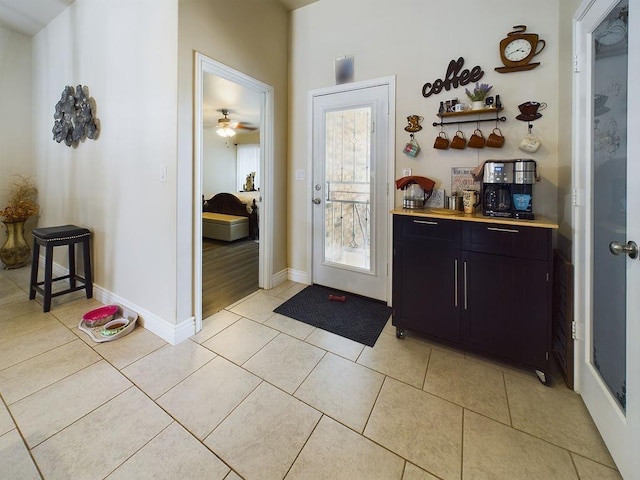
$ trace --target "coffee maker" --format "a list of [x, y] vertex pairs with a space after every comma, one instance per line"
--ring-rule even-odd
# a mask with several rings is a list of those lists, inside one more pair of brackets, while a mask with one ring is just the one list
[[482, 204], [484, 217], [485, 216], [526, 219], [533, 220], [534, 216], [532, 208], [533, 200], [533, 185], [537, 178], [536, 161], [529, 159], [515, 159], [513, 160], [489, 160], [485, 162], [484, 167], [482, 189]]

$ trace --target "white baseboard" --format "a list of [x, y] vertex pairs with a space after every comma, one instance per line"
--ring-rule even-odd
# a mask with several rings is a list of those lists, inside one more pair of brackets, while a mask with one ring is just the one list
[[272, 276], [272, 288], [274, 288], [288, 280], [288, 273], [287, 269], [283, 269]]
[[[110, 291], [94, 283], [93, 286], [93, 295], [96, 300], [104, 304], [118, 304], [138, 314], [138, 323], [144, 328], [148, 330], [172, 345], [175, 345], [187, 339], [195, 334], [195, 317], [191, 317], [177, 324], [174, 324], [150, 312]], [[68, 275], [68, 269], [54, 262], [52, 276], [56, 277]], [[44, 268], [44, 262], [43, 257], [40, 257], [40, 268]]]
[[312, 283], [308, 272], [292, 269], [288, 269], [288, 278], [289, 280], [308, 285]]

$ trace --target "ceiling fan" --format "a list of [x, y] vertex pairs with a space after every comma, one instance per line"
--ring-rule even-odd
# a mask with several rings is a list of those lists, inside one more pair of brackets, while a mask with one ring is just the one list
[[241, 129], [251, 131], [258, 129], [252, 125], [241, 122], [233, 121], [229, 118], [230, 109], [223, 109], [218, 110], [223, 114], [223, 118], [218, 119], [216, 127], [216, 133], [221, 136], [226, 137], [231, 137], [236, 134], [236, 130]]

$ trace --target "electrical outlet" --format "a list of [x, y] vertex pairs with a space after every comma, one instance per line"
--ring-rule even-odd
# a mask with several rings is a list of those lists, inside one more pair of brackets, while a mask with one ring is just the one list
[[410, 176], [411, 176], [412, 172], [412, 169], [410, 168], [407, 168], [403, 169], [403, 177]]

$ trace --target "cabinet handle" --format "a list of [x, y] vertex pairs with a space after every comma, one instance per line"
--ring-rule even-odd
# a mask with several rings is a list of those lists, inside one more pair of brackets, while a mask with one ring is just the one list
[[467, 309], [467, 261], [463, 262], [464, 272], [464, 306], [465, 312]]
[[417, 220], [413, 220], [414, 223], [423, 224], [434, 225], [438, 225], [438, 222], [431, 221]]
[[454, 306], [458, 308], [458, 260], [454, 258]]
[[487, 230], [500, 232], [515, 233], [519, 233], [519, 230], [513, 229], [502, 228], [492, 227], [487, 227]]

